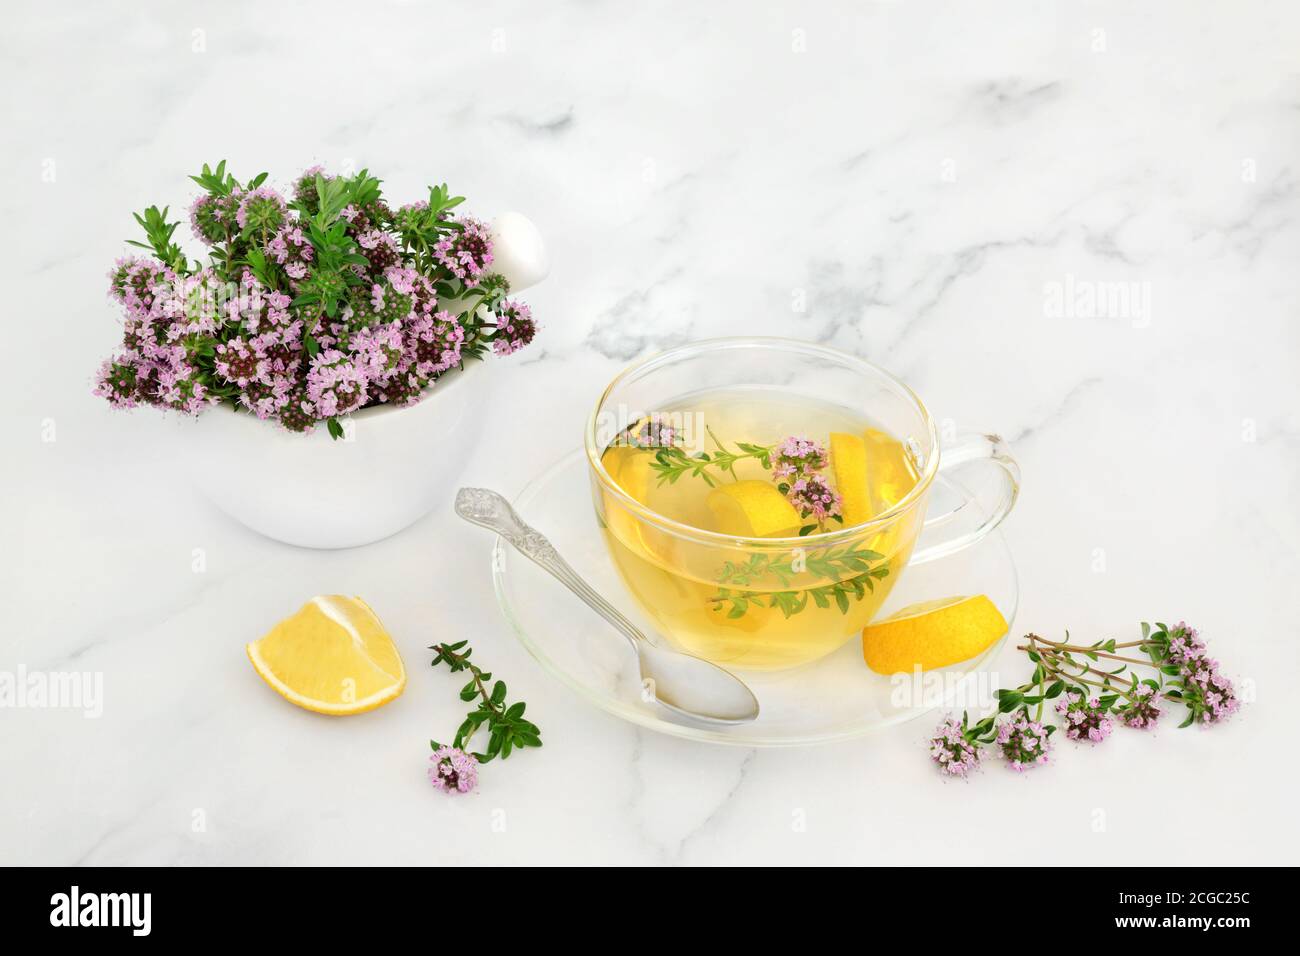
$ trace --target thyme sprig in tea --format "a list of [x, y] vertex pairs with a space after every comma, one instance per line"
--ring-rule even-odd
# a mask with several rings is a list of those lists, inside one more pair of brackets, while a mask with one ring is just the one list
[[[787, 618], [805, 609], [811, 600], [815, 606], [825, 609], [834, 603], [843, 615], [847, 613], [853, 600], [860, 600], [874, 591], [875, 582], [889, 576], [889, 567], [882, 563], [886, 557], [878, 552], [850, 545], [842, 548], [816, 549], [805, 554], [773, 556], [756, 553], [743, 563], [726, 562], [719, 576], [719, 591], [710, 601], [716, 607], [726, 604], [728, 618], [740, 618], [753, 606], [778, 608]], [[795, 576], [803, 571], [832, 580], [827, 584], [805, 589], [788, 588]], [[765, 578], [773, 578], [785, 587], [767, 591], [750, 589], [754, 584], [763, 582]]]

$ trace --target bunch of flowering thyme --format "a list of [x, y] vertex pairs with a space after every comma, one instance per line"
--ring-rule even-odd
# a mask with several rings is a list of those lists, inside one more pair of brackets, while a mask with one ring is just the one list
[[430, 188], [428, 200], [391, 208], [367, 170], [345, 178], [313, 166], [297, 177], [286, 197], [267, 185], [265, 172], [243, 184], [227, 172], [224, 161], [191, 178], [204, 190], [190, 207], [190, 230], [209, 251], [207, 263], [189, 259], [173, 238], [178, 224], [155, 206], [136, 216], [148, 241], [132, 243], [153, 255], [120, 259], [109, 273], [109, 294], [124, 310], [121, 347], [100, 368], [94, 391], [120, 409], [146, 405], [194, 414], [221, 402], [301, 433], [324, 421], [335, 439], [344, 434], [339, 418], [368, 405], [417, 403], [440, 376], [489, 351], [506, 356], [531, 342], [537, 329], [528, 306], [508, 298], [508, 282], [492, 271], [493, 244], [486, 224], [452, 212], [464, 199], [450, 194], [445, 185]]
[[1143, 622], [1140, 640], [1118, 643], [1112, 639], [1086, 646], [1064, 642], [1055, 642], [1030, 633], [1018, 647], [1035, 666], [1031, 680], [1015, 689], [998, 691], [998, 713], [971, 724], [965, 714], [960, 722], [947, 715], [929, 741], [931, 758], [946, 775], [965, 777], [982, 764], [984, 746], [995, 745], [1012, 769], [1019, 771], [1046, 763], [1057, 725], [1044, 721], [1044, 706], [1051, 700], [1060, 725], [1070, 740], [1099, 744], [1109, 737], [1115, 722], [1134, 729], [1151, 729], [1163, 714], [1162, 702], [1184, 705], [1187, 715], [1180, 726], [1219, 724], [1238, 710], [1241, 702], [1231, 681], [1220, 672], [1218, 662], [1210, 658], [1197, 630], [1182, 622], [1171, 627], [1159, 622], [1153, 626]]

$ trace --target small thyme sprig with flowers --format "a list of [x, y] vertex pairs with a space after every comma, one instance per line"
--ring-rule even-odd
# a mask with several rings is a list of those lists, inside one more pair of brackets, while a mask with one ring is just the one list
[[[982, 747], [995, 742], [1013, 769], [1022, 770], [1047, 762], [1051, 735], [1058, 727], [1043, 722], [1044, 705], [1051, 700], [1068, 739], [1099, 744], [1110, 736], [1115, 720], [1132, 729], [1151, 729], [1163, 713], [1160, 701], [1182, 703], [1188, 711], [1180, 726], [1220, 724], [1241, 706], [1232, 682], [1220, 673], [1218, 662], [1210, 658], [1197, 630], [1182, 622], [1172, 627], [1142, 622], [1140, 640], [1121, 642], [1110, 639], [1089, 645], [1078, 644], [1051, 641], [1030, 632], [1018, 647], [1035, 666], [1030, 680], [1016, 689], [998, 691], [998, 713], [971, 725], [965, 713], [960, 723], [950, 716], [945, 717], [930, 740], [931, 757], [944, 773], [963, 777], [980, 764]], [[1139, 677], [1137, 667], [1151, 674]]]
[[[527, 706], [521, 701], [510, 704], [507, 700], [507, 685], [469, 661], [473, 651], [465, 640], [453, 644], [439, 643], [429, 647], [435, 654], [430, 666], [446, 665], [453, 673], [469, 672], [470, 681], [460, 691], [461, 700], [468, 703], [477, 700], [477, 705], [460, 725], [451, 744], [447, 746], [431, 739], [430, 777], [434, 787], [447, 792], [469, 792], [476, 786], [478, 766], [499, 757], [506, 760], [516, 749], [542, 746], [540, 728], [523, 717]], [[487, 746], [483, 752], [468, 752], [469, 742], [485, 724], [489, 734]]]

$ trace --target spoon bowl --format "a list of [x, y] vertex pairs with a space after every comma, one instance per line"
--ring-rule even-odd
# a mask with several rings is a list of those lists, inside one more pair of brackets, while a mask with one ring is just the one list
[[759, 714], [759, 702], [749, 687], [726, 670], [706, 660], [651, 644], [648, 639], [636, 643], [643, 686], [653, 692], [656, 701], [663, 707], [690, 718], [724, 724], [738, 724], [754, 720]]
[[583, 580], [561, 557], [546, 537], [524, 522], [504, 497], [486, 488], [461, 488], [456, 495], [455, 510], [464, 520], [493, 531], [525, 556], [556, 578], [629, 641], [637, 653], [642, 686], [660, 705], [690, 719], [709, 723], [734, 724], [752, 721], [759, 716], [759, 702], [748, 686], [729, 671], [702, 659], [670, 649], [658, 639], [647, 636]]

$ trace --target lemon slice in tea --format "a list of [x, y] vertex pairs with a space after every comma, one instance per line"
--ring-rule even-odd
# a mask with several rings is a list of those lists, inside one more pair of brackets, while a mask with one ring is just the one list
[[919, 476], [901, 443], [891, 436], [877, 429], [867, 429], [863, 434], [866, 455], [870, 463], [868, 481], [870, 514], [875, 515], [892, 508], [916, 486]]
[[247, 645], [247, 653], [256, 671], [274, 690], [290, 702], [316, 713], [346, 716], [371, 710], [400, 696], [406, 684], [406, 673], [396, 646], [373, 610], [360, 598], [338, 595], [316, 596], [293, 615], [278, 624], [260, 640]]
[[800, 516], [793, 506], [773, 484], [759, 480], [744, 480], [721, 485], [709, 493], [706, 503], [715, 520], [715, 530], [725, 534], [744, 537], [787, 537], [796, 535], [800, 526]]
[[1008, 630], [1008, 624], [999, 610], [986, 595], [950, 597], [911, 605], [885, 619], [867, 626], [863, 632], [863, 652], [866, 663], [875, 672], [885, 674], [911, 671], [918, 665], [924, 670], [948, 666], [977, 656], [999, 639]]
[[861, 436], [845, 433], [830, 433], [829, 446], [830, 463], [837, 491], [841, 499], [841, 513], [846, 527], [867, 522], [873, 513], [868, 485], [866, 444]]

